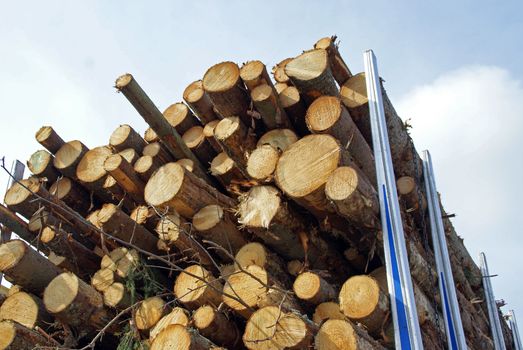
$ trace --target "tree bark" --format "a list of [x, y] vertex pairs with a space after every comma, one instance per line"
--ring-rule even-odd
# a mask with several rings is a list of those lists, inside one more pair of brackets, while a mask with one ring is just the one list
[[89, 150], [83, 143], [77, 140], [73, 140], [62, 145], [59, 150], [55, 153], [54, 164], [55, 168], [64, 175], [77, 181], [76, 169], [79, 163], [83, 157]]
[[212, 160], [217, 154], [212, 146], [205, 137], [202, 126], [196, 126], [191, 128], [183, 134], [182, 138], [191, 151], [193, 152], [202, 163], [202, 164], [206, 165], [210, 164]]
[[60, 175], [58, 171], [54, 168], [53, 162], [54, 158], [52, 154], [44, 150], [39, 150], [32, 154], [27, 162], [27, 166], [34, 176], [41, 178], [46, 178], [48, 184], [55, 182]]
[[[29, 243], [33, 243], [36, 239], [36, 234], [32, 233], [29, 229], [28, 224], [27, 224], [13, 212], [4, 206], [0, 204], [0, 224], [4, 225], [10, 229], [14, 232], [21, 238]], [[40, 250], [46, 254], [50, 253], [48, 249], [44, 247]]]
[[305, 117], [307, 108], [304, 102], [301, 98], [300, 94], [297, 88], [293, 86], [289, 86], [284, 89], [280, 92], [279, 97], [280, 104], [285, 111], [291, 122], [295, 130], [302, 136], [309, 134], [310, 132], [305, 122]]
[[241, 334], [236, 324], [223, 313], [208, 305], [204, 305], [196, 310], [193, 315], [193, 322], [194, 326], [199, 332], [201, 334], [215, 343], [231, 349], [235, 349], [240, 345], [241, 339]]
[[56, 154], [61, 147], [65, 144], [64, 140], [61, 138], [51, 126], [43, 126], [36, 132], [35, 136], [36, 140], [52, 154]]
[[145, 203], [143, 195], [145, 185], [141, 179], [139, 178], [131, 164], [125, 160], [120, 154], [114, 154], [107, 158], [104, 163], [104, 168], [116, 181], [121, 188], [128, 194], [129, 194], [136, 203], [141, 204]]
[[204, 91], [203, 87], [203, 83], [201, 80], [197, 80], [189, 85], [184, 91], [183, 98], [187, 104], [188, 104], [198, 117], [202, 123], [207, 123], [213, 120], [221, 118], [215, 111], [209, 95]]
[[192, 310], [196, 309], [201, 306], [208, 304], [218, 307], [221, 303], [221, 297], [220, 292], [222, 289], [222, 283], [217, 279], [206, 269], [199, 265], [191, 265], [181, 272], [176, 279], [174, 286], [174, 293], [177, 299], [189, 309]]
[[251, 98], [256, 109], [261, 115], [262, 120], [267, 129], [270, 130], [280, 128], [288, 128], [292, 126], [284, 110], [280, 105], [278, 97], [272, 86], [265, 84], [255, 86], [251, 93]]
[[136, 152], [141, 153], [146, 144], [145, 140], [129, 125], [125, 124], [120, 126], [114, 130], [110, 137], [109, 145], [119, 152], [129, 148], [133, 148]]
[[323, 49], [327, 51], [329, 60], [329, 64], [334, 78], [339, 85], [340, 86], [352, 76], [352, 74], [350, 70], [338, 51], [338, 45], [336, 42], [337, 37], [335, 35], [331, 37], [326, 37], [319, 40], [315, 43], [314, 48], [317, 49]]

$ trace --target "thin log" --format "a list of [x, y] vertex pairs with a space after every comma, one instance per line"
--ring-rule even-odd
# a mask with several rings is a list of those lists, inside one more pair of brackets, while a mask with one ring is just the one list
[[328, 301], [336, 299], [336, 292], [335, 288], [318, 274], [310, 271], [306, 271], [298, 275], [293, 285], [293, 290], [298, 298], [305, 301], [310, 304], [315, 305]]
[[134, 165], [134, 170], [139, 177], [146, 183], [150, 178], [154, 172], [164, 164], [159, 158], [146, 155], [144, 155], [137, 160]]
[[4, 202], [8, 208], [20, 214], [24, 217], [29, 220], [32, 216], [41, 206], [40, 202], [37, 200], [37, 196], [47, 193], [42, 183], [36, 178], [29, 178], [14, 183], [7, 191], [4, 197]]
[[227, 188], [233, 180], [240, 180], [245, 179], [245, 177], [236, 165], [233, 159], [230, 158], [225, 152], [221, 152], [212, 160], [210, 168], [211, 174], [212, 175], [217, 178], [222, 185]]
[[36, 141], [38, 142], [50, 152], [55, 155], [61, 147], [65, 144], [64, 140], [61, 138], [51, 126], [42, 126], [35, 134]]
[[282, 83], [278, 82], [275, 85], [274, 83], [274, 87], [278, 95], [285, 89], [290, 86], [286, 83]]
[[144, 135], [144, 140], [148, 143], [156, 142], [160, 141], [160, 139], [154, 130], [150, 127], [149, 127], [145, 130]]
[[288, 86], [280, 92], [279, 97], [280, 104], [285, 111], [293, 126], [296, 131], [302, 136], [309, 134], [310, 132], [305, 122], [305, 117], [307, 108], [304, 102], [301, 98], [300, 94], [297, 88], [293, 86]]
[[120, 154], [115, 154], [106, 158], [104, 164], [104, 168], [116, 181], [123, 190], [132, 197], [133, 200], [137, 203], [145, 203], [143, 195], [145, 184], [138, 176], [129, 162], [127, 162]]
[[336, 42], [337, 36], [333, 35], [335, 36], [325, 37], [317, 41], [314, 46], [315, 49], [322, 49], [326, 50], [328, 54], [330, 67], [334, 77], [337, 82], [340, 86], [352, 76], [351, 72], [347, 65], [341, 56], [338, 49], [338, 45]]
[[17, 350], [38, 348], [40, 346], [47, 346], [51, 347], [56, 345], [36, 330], [32, 330], [16, 322], [8, 321], [0, 321], [0, 349], [5, 350]]
[[163, 114], [165, 118], [169, 123], [173, 127], [174, 127], [179, 134], [182, 135], [190, 129], [190, 128], [201, 125], [199, 121], [193, 114], [191, 110], [183, 102], [179, 102], [173, 104], [166, 108]]
[[102, 292], [106, 291], [115, 281], [115, 272], [109, 268], [102, 268], [95, 273], [92, 277], [90, 282], [91, 286], [97, 290], [97, 291]]
[[214, 110], [214, 108], [210, 98], [203, 88], [203, 83], [201, 80], [197, 80], [189, 85], [183, 92], [183, 98], [187, 104], [188, 104], [198, 117], [202, 123], [207, 123], [220, 117]]
[[268, 132], [261, 136], [257, 143], [257, 147], [267, 144], [282, 152], [286, 150], [289, 146], [298, 141], [298, 136], [290, 129], [275, 129]]
[[[32, 233], [29, 228], [27, 223], [20, 218], [14, 213], [10, 210], [1, 204], [0, 205], [0, 223], [15, 232], [19, 237], [28, 242], [31, 243], [36, 239], [36, 234]], [[47, 254], [49, 251], [46, 247], [41, 247], [43, 252]]]
[[189, 315], [188, 311], [180, 307], [174, 307], [171, 312], [161, 318], [149, 332], [149, 339], [154, 340], [158, 334], [170, 325], [178, 324], [186, 327], [188, 326], [190, 322]]
[[271, 182], [273, 178], [273, 174], [276, 169], [276, 167], [279, 157], [279, 151], [272, 146], [268, 144], [263, 145], [259, 146], [251, 153], [247, 163], [246, 169], [248, 174], [251, 178], [260, 182]]
[[50, 314], [46, 311], [41, 299], [34, 295], [20, 291], [9, 295], [0, 307], [0, 320], [9, 320], [14, 321], [30, 329], [33, 329], [37, 327], [44, 329], [48, 329], [53, 320]]
[[215, 343], [231, 349], [236, 348], [241, 340], [241, 334], [235, 323], [227, 317], [224, 313], [217, 310], [209, 305], [204, 305], [196, 310], [193, 315], [193, 322], [194, 326], [201, 334]]
[[79, 163], [76, 172], [76, 176], [83, 186], [94, 192], [103, 202], [113, 202], [114, 200], [112, 194], [104, 186], [108, 173], [104, 167], [104, 163], [107, 158], [113, 154], [112, 150], [106, 146], [100, 146], [86, 152]]
[[265, 84], [256, 86], [252, 91], [251, 96], [252, 100], [256, 109], [261, 115], [262, 120], [267, 129], [270, 130], [278, 128], [289, 128], [291, 124], [284, 110], [280, 105], [278, 97], [272, 86]]
[[255, 60], [243, 64], [240, 70], [240, 76], [248, 90], [251, 92], [258, 86], [265, 84], [271, 87], [271, 89], [274, 89], [273, 85], [268, 73], [265, 65], [261, 61]]
[[103, 296], [104, 304], [110, 307], [118, 309], [126, 309], [133, 304], [131, 293], [127, 289], [123, 283], [116, 282], [111, 285], [103, 292]]
[[378, 342], [368, 335], [366, 331], [350, 322], [351, 321], [332, 319], [326, 321], [321, 327], [315, 337], [315, 349], [322, 350], [336, 350], [340, 349], [349, 350], [384, 350], [385, 348]]
[[213, 343], [195, 331], [178, 324], [174, 324], [168, 326], [157, 335], [152, 342], [150, 349], [155, 350], [171, 349], [174, 350], [210, 350], [217, 349]]
[[217, 279], [206, 269], [199, 265], [191, 265], [181, 272], [176, 279], [174, 286], [174, 293], [177, 299], [189, 309], [193, 310], [201, 306], [208, 304], [212, 305], [216, 307], [220, 305], [221, 301], [221, 296], [219, 292], [222, 288], [221, 282]]
[[89, 150], [83, 143], [77, 140], [73, 140], [62, 145], [59, 150], [55, 153], [55, 157], [53, 163], [56, 169], [66, 176], [76, 180], [77, 178], [76, 169], [80, 161], [83, 157]]
[[50, 194], [55, 196], [81, 215], [86, 216], [91, 206], [91, 202], [89, 193], [84, 188], [74, 181], [67, 177], [62, 177], [52, 184], [49, 190]]
[[207, 140], [205, 136], [203, 131], [203, 127], [199, 126], [195, 126], [186, 131], [183, 135], [182, 138], [191, 151], [193, 152], [202, 163], [206, 165], [209, 164], [216, 155], [217, 154], [211, 144]]
[[174, 159], [163, 145], [161, 142], [153, 142], [145, 146], [143, 150], [143, 155], [146, 156], [150, 156], [156, 159], [163, 164], [173, 161], [174, 161]]
[[32, 154], [27, 162], [27, 165], [32, 174], [40, 178], [46, 178], [48, 183], [54, 183], [60, 175], [58, 171], [54, 168], [53, 161], [54, 159], [53, 155], [45, 150], [39, 150]]
[[316, 324], [321, 324], [325, 321], [331, 319], [343, 320], [347, 317], [340, 311], [340, 305], [336, 302], [324, 302], [316, 306], [312, 319]]
[[136, 150], [136, 152], [141, 153], [146, 144], [145, 140], [133, 129], [130, 125], [124, 124], [115, 129], [111, 135], [109, 141], [109, 145], [114, 148], [119, 152], [129, 148]]
[[133, 165], [138, 158], [140, 157], [139, 152], [132, 148], [127, 148], [117, 153], [121, 156], [130, 164]]
[[286, 58], [277, 64], [272, 68], [272, 72], [275, 80], [276, 82], [291, 85], [292, 83], [289, 77], [286, 73], [285, 69], [286, 65], [294, 58]]
[[134, 314], [134, 318], [136, 326], [139, 330], [148, 330], [156, 325], [156, 324], [169, 310], [166, 306], [164, 300], [159, 297], [155, 296], [146, 299], [141, 302], [137, 308]]
[[219, 123], [220, 119], [216, 119], [209, 122], [204, 126], [203, 133], [208, 142], [210, 143], [214, 150], [218, 153], [222, 152], [222, 148], [221, 147], [214, 137], [214, 130], [216, 126]]

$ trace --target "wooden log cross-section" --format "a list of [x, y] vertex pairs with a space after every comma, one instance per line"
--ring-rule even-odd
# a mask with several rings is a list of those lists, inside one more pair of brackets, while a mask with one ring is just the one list
[[162, 350], [166, 349], [181, 350], [208, 350], [219, 349], [209, 340], [201, 335], [196, 331], [187, 328], [179, 324], [172, 324], [163, 329], [154, 339], [151, 344], [150, 350]]
[[64, 140], [61, 138], [51, 126], [42, 126], [35, 134], [36, 141], [37, 141], [48, 150], [51, 154], [56, 154], [61, 147], [65, 144]]
[[125, 192], [130, 195], [135, 202], [139, 204], [145, 203], [143, 195], [145, 185], [143, 181], [139, 178], [131, 164], [120, 155], [118, 154], [114, 154], [108, 157], [107, 157], [104, 163], [104, 168], [116, 181]]
[[201, 80], [197, 80], [186, 87], [183, 93], [183, 98], [186, 102], [196, 114], [202, 123], [208, 123], [216, 119], [219, 119], [220, 117], [215, 111], [212, 103], [208, 95], [203, 88], [203, 83]]
[[56, 169], [64, 175], [73, 179], [77, 179], [76, 170], [79, 163], [85, 154], [89, 149], [81, 142], [77, 140], [73, 140], [62, 145], [59, 150], [55, 153], [55, 157], [53, 162]]
[[145, 140], [133, 129], [130, 125], [124, 124], [115, 129], [111, 135], [109, 141], [109, 145], [114, 148], [119, 152], [129, 148], [131, 148], [140, 153], [142, 151], [146, 144]]
[[335, 36], [321, 38], [315, 43], [314, 48], [317, 49], [323, 49], [327, 51], [329, 60], [329, 64], [333, 75], [335, 79], [340, 86], [352, 76], [352, 74], [350, 70], [338, 51], [338, 46], [336, 42], [337, 37]]
[[248, 90], [251, 92], [257, 87], [261, 85], [267, 85], [274, 89], [270, 78], [265, 65], [259, 60], [254, 60], [246, 63], [241, 67], [240, 72], [240, 76]]
[[290, 122], [284, 110], [281, 106], [278, 98], [272, 86], [266, 84], [262, 84], [254, 88], [251, 93], [252, 100], [256, 109], [261, 115], [262, 120], [267, 129], [270, 130], [278, 128], [287, 128], [291, 126]]
[[60, 176], [59, 172], [54, 168], [53, 162], [54, 158], [52, 154], [44, 150], [39, 150], [31, 155], [29, 160], [27, 161], [27, 165], [30, 171], [36, 176], [42, 178], [46, 178], [48, 183], [53, 183]]
[[44, 346], [52, 347], [57, 345], [39, 332], [28, 328], [16, 322], [5, 320], [0, 322], [0, 349], [5, 350], [11, 350], [32, 349]]

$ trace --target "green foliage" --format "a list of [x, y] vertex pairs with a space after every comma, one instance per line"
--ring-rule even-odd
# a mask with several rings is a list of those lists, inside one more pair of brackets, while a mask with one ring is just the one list
[[120, 341], [118, 345], [116, 350], [148, 350], [149, 348], [147, 344], [143, 341], [140, 338], [137, 331], [127, 324], [122, 331], [120, 335]]

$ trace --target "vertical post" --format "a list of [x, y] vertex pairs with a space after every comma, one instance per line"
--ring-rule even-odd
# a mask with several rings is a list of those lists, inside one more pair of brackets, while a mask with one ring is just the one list
[[367, 92], [370, 114], [373, 145], [377, 175], [381, 217], [388, 286], [393, 319], [396, 349], [408, 350], [413, 349], [423, 349], [419, 324], [415, 302], [403, 228], [397, 193], [396, 184], [392, 162], [382, 97], [380, 80], [377, 68], [376, 58], [371, 50], [367, 50], [364, 54], [364, 58]]
[[515, 350], [523, 350], [518, 327], [517, 322], [514, 311], [510, 309], [509, 314], [509, 322], [513, 337], [514, 345]]
[[483, 284], [487, 306], [491, 331], [495, 349], [498, 350], [504, 350], [506, 349], [499, 316], [498, 307], [497, 307], [493, 291], [487, 262], [485, 254], [482, 252], [480, 255], [480, 269], [482, 274]]
[[435, 178], [430, 154], [428, 150], [423, 151], [423, 169], [428, 206], [432, 239], [437, 270], [440, 293], [445, 326], [448, 344], [448, 348], [452, 350], [467, 350], [466, 340], [463, 328], [455, 287], [445, 235], [438, 195], [436, 189]]

